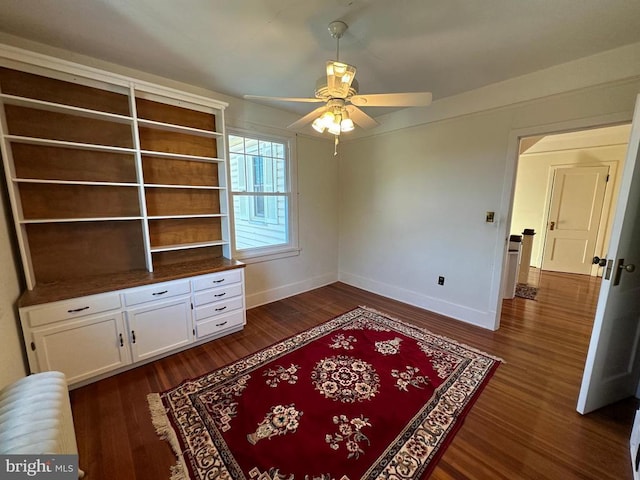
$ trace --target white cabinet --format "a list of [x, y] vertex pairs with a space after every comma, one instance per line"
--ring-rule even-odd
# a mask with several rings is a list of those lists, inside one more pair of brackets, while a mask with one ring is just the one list
[[31, 368], [33, 372], [52, 370], [56, 370], [64, 372], [70, 385], [125, 366], [131, 363], [131, 356], [128, 343], [123, 325], [123, 315], [119, 310], [113, 313], [90, 316], [84, 318], [51, 323], [45, 326], [33, 329], [31, 333], [35, 356], [33, 360], [38, 363], [35, 369], [32, 361]]
[[246, 322], [244, 294], [244, 273], [242, 268], [235, 269], [76, 298], [53, 302], [21, 307], [20, 314], [30, 367], [32, 373], [50, 370], [64, 371], [71, 386], [75, 387], [177, 351], [241, 330]]
[[195, 278], [192, 281], [194, 293], [193, 303], [194, 307], [193, 315], [196, 335], [198, 339], [240, 328], [246, 323], [245, 314], [243, 269], [216, 273]]
[[131, 346], [134, 362], [151, 358], [187, 345], [192, 342], [192, 328], [190, 314], [191, 306], [190, 297], [184, 297], [177, 300], [166, 302], [155, 302], [149, 305], [127, 311], [128, 338]]

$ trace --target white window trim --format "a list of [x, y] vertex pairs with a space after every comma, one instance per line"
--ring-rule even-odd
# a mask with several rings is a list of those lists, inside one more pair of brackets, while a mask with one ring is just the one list
[[287, 133], [274, 134], [262, 132], [258, 130], [248, 130], [239, 128], [227, 127], [225, 142], [227, 150], [227, 157], [230, 161], [229, 141], [228, 136], [233, 135], [252, 138], [260, 140], [284, 143], [288, 149], [287, 166], [289, 192], [288, 197], [288, 223], [289, 243], [282, 245], [256, 248], [238, 251], [236, 248], [235, 229], [234, 194], [232, 189], [231, 174], [231, 168], [227, 169], [227, 179], [229, 199], [230, 234], [233, 258], [240, 260], [245, 263], [257, 263], [300, 255], [298, 230], [299, 226], [298, 217], [298, 196], [296, 134]]

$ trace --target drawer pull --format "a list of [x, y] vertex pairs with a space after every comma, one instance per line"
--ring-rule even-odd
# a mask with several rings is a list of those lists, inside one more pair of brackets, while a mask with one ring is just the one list
[[225, 325], [229, 322], [227, 321], [223, 322], [215, 325], [217, 326], [215, 327], [220, 327]]
[[222, 292], [224, 293], [216, 294], [215, 293], [214, 297], [221, 297], [227, 294], [225, 293], [227, 292]]
[[226, 306], [222, 306], [224, 307], [216, 308], [215, 311], [222, 311], [226, 309], [228, 307]]
[[80, 308], [68, 310], [68, 313], [75, 313], [86, 310], [90, 308], [89, 306], [85, 306]]
[[132, 343], [136, 344], [136, 340], [135, 331], [132, 330], [131, 332], [132, 338]]
[[160, 295], [162, 295], [168, 293], [168, 290], [163, 290], [165, 291], [157, 292], [152, 293], [153, 296]]
[[120, 346], [122, 347], [124, 346], [123, 337], [122, 333], [119, 334]]
[[224, 278], [217, 280], [213, 280], [212, 283], [219, 284], [217, 283], [221, 283], [225, 281], [225, 278]]

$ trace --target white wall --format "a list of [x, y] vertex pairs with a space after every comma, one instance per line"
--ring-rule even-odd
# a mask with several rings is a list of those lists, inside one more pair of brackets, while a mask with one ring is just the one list
[[[500, 306], [499, 291], [502, 264], [509, 225], [518, 136], [546, 133], [562, 128], [631, 118], [636, 95], [640, 90], [640, 82], [635, 79], [625, 82], [617, 82], [482, 112], [435, 120], [422, 125], [389, 132], [341, 144], [339, 173], [341, 204], [340, 223], [340, 278], [345, 282], [480, 326], [493, 329]], [[485, 211], [496, 211], [497, 223], [485, 224]], [[437, 286], [438, 275], [446, 277], [445, 286]], [[389, 121], [400, 126], [405, 118], [400, 117]], [[446, 107], [435, 105], [434, 111], [441, 113]], [[456, 106], [454, 100], [443, 99], [451, 105]]]
[[[610, 177], [607, 187], [608, 197], [614, 201], [609, 202], [609, 208], [602, 214], [601, 232], [609, 232], [615, 210], [615, 202], [623, 170], [624, 159], [627, 149], [626, 145], [614, 145], [521, 155], [519, 159], [511, 227], [511, 234], [520, 234], [526, 228], [533, 228], [536, 233], [533, 238], [531, 264], [537, 268], [541, 267], [546, 227], [546, 218], [550, 192], [551, 174], [553, 167], [566, 166], [586, 166], [607, 165], [615, 169], [615, 174], [610, 170]], [[594, 255], [605, 256], [608, 242], [604, 235], [599, 235]]]

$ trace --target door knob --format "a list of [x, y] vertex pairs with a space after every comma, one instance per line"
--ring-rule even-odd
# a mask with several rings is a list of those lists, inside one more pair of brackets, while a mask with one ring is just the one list
[[630, 264], [624, 265], [624, 259], [618, 259], [617, 263], [617, 267], [613, 284], [614, 286], [619, 285], [622, 272], [625, 271], [632, 274], [635, 270], [635, 264]]
[[556, 228], [555, 227], [556, 222], [552, 221], [551, 220], [549, 230], [552, 231]]
[[592, 263], [595, 264], [596, 264], [601, 267], [607, 266], [606, 265], [607, 261], [606, 258], [601, 258], [597, 256], [596, 255], [593, 259]]

